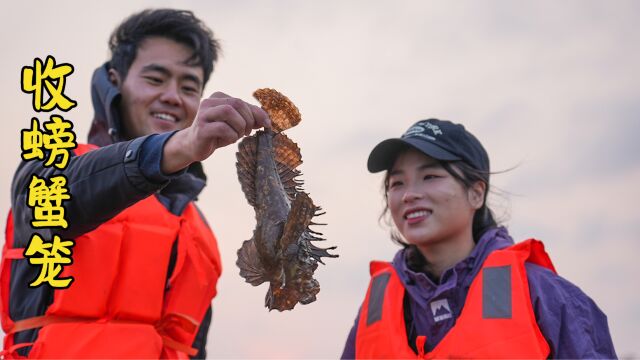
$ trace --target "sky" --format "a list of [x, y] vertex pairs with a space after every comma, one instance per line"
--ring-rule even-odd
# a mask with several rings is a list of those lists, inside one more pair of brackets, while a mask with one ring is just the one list
[[88, 87], [93, 70], [108, 59], [107, 36], [129, 14], [147, 8], [169, 7], [189, 9], [209, 25], [222, 44], [223, 54], [204, 93], [219, 91], [256, 103], [250, 96], [256, 88], [271, 87], [283, 92], [299, 107], [303, 121], [287, 135], [301, 147], [305, 188], [315, 203], [325, 208], [323, 232], [329, 245], [338, 245], [339, 259], [329, 259], [315, 273], [322, 287], [317, 301], [285, 313], [269, 312], [262, 306], [267, 285], [253, 287], [242, 280], [235, 265], [237, 248], [252, 235], [255, 222], [253, 210], [243, 197], [235, 170], [236, 144], [216, 151], [204, 164], [209, 181], [198, 202], [219, 240], [224, 270], [214, 302], [213, 324], [208, 337], [208, 353], [210, 358], [338, 358], [369, 283], [368, 262], [373, 259], [390, 260], [398, 249], [377, 219], [382, 209], [381, 174], [368, 174], [365, 161], [372, 148], [383, 139], [400, 136], [413, 122], [427, 118], [440, 118], [462, 123], [481, 140], [490, 155], [493, 174], [490, 204], [515, 240], [542, 239], [560, 275], [582, 288], [607, 315], [618, 357], [640, 357], [636, 332], [640, 317], [640, 291], [637, 280], [640, 273], [640, 223], [637, 208], [640, 197], [640, 143], [636, 139], [640, 131], [640, 3], [633, 1], [336, 1], [119, 1], [101, 3], [65, 0], [46, 3], [8, 2], [0, 14], [0, 41], [5, 49], [0, 60], [0, 143], [4, 156], [0, 168], [0, 217], [9, 211], [11, 178], [20, 158], [20, 132], [36, 114], [31, 107], [31, 97], [20, 90], [20, 69], [50, 55], [75, 67], [64, 93], [79, 103], [64, 118], [73, 121], [78, 139], [85, 140], [93, 113]]

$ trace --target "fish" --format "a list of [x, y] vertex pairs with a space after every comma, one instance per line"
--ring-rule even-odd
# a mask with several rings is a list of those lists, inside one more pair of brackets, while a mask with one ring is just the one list
[[253, 95], [270, 117], [272, 126], [244, 138], [238, 145], [236, 168], [242, 190], [248, 202], [255, 210], [256, 225], [251, 239], [244, 241], [237, 253], [237, 265], [244, 280], [255, 287], [268, 281], [269, 285], [265, 299], [265, 308], [281, 311], [291, 310], [299, 303], [304, 305], [315, 301], [320, 290], [320, 284], [313, 276], [319, 263], [324, 264], [322, 258], [334, 258], [339, 256], [328, 252], [338, 247], [321, 248], [313, 244], [317, 241], [325, 241], [323, 234], [310, 229], [311, 225], [327, 225], [314, 222], [313, 218], [325, 214], [321, 207], [316, 205], [302, 186], [304, 182], [299, 178], [302, 174], [297, 168], [303, 163], [299, 146], [282, 132], [302, 122], [300, 112], [290, 99], [273, 89], [266, 88], [256, 90]]

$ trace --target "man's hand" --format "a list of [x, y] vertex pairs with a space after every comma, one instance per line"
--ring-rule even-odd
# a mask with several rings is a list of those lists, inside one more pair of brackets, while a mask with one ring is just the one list
[[258, 107], [247, 103], [240, 99], [231, 97], [221, 92], [216, 92], [208, 98], [201, 101], [196, 117], [191, 126], [179, 131], [170, 138], [166, 143], [163, 150], [162, 169], [163, 173], [170, 174], [178, 171], [197, 161], [201, 161], [207, 158], [218, 148], [232, 144], [243, 137], [248, 135], [255, 129], [271, 126], [269, 118], [265, 111]]

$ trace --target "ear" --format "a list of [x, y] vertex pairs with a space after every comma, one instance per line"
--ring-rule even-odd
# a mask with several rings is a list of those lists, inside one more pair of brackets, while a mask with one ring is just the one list
[[112, 68], [108, 70], [108, 77], [110, 82], [114, 85], [119, 88], [121, 86], [122, 82], [122, 80], [120, 74], [114, 69]]
[[484, 201], [484, 197], [486, 190], [486, 183], [482, 181], [478, 181], [472, 185], [468, 190], [468, 198], [469, 202], [475, 210], [480, 209], [483, 205]]

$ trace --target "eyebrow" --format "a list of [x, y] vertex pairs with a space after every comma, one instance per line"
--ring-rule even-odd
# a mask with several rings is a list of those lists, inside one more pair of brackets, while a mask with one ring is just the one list
[[[171, 72], [165, 67], [161, 65], [152, 63], [152, 64], [145, 65], [142, 69], [142, 72], [153, 71], [158, 72], [166, 76], [170, 76]], [[197, 76], [187, 73], [181, 76], [181, 80], [187, 80], [195, 82], [197, 86], [201, 87], [201, 80]]]
[[[428, 162], [416, 167], [420, 171], [428, 169], [437, 168], [441, 168], [441, 166], [439, 162]], [[389, 172], [389, 176], [397, 175], [403, 173], [403, 171], [399, 170], [393, 170]]]

